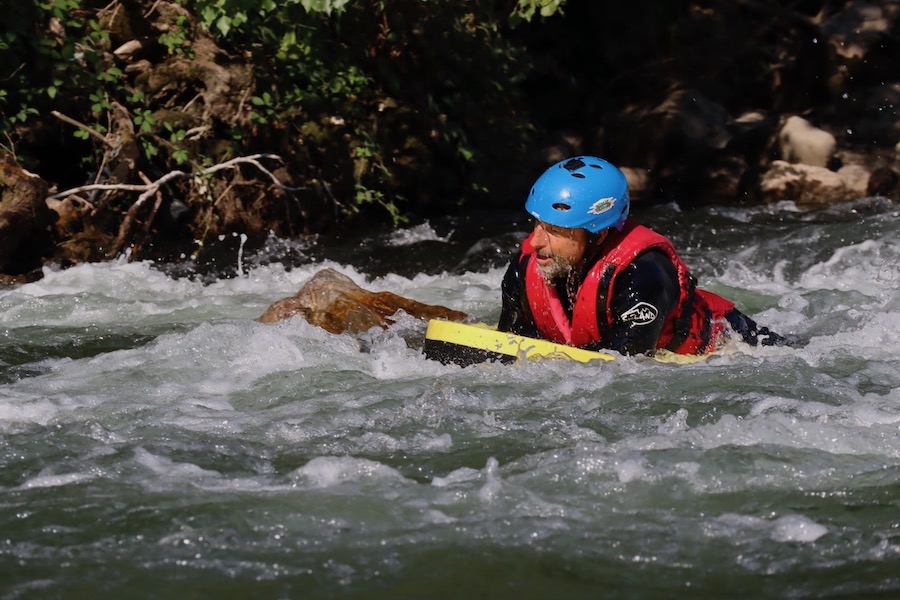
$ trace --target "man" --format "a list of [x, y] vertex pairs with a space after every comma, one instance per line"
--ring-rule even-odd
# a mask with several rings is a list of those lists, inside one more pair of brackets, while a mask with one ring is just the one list
[[524, 208], [536, 219], [533, 232], [522, 244], [521, 253], [511, 263], [502, 282], [503, 306], [498, 329], [594, 350], [605, 349], [627, 354], [651, 353], [662, 348], [676, 353], [698, 355], [714, 351], [734, 331], [750, 344], [781, 345], [788, 341], [756, 323], [736, 309], [732, 302], [697, 287], [696, 282], [668, 239], [628, 219], [630, 201], [626, 177], [617, 167], [602, 159], [586, 155], [560, 161], [544, 172], [531, 189]]

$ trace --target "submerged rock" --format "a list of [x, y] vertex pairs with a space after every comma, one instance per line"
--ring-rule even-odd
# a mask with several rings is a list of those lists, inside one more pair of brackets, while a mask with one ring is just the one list
[[454, 321], [464, 321], [468, 314], [437, 305], [429, 305], [388, 292], [372, 292], [359, 287], [348, 277], [328, 267], [315, 274], [295, 295], [273, 303], [259, 318], [259, 322], [272, 323], [298, 315], [309, 322], [333, 333], [362, 333], [374, 327], [386, 328], [392, 324], [392, 315], [401, 310], [414, 317], [424, 320], [439, 318]]

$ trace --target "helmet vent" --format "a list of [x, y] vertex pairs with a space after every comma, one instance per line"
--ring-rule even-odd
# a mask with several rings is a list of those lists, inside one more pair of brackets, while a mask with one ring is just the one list
[[572, 176], [576, 178], [579, 178], [584, 179], [586, 176], [584, 174], [580, 173], [571, 173]]
[[553, 208], [560, 211], [567, 211], [571, 210], [572, 206], [562, 203], [553, 203]]
[[569, 160], [563, 164], [563, 168], [571, 172], [576, 171], [586, 166], [584, 162], [578, 158], [574, 158]]

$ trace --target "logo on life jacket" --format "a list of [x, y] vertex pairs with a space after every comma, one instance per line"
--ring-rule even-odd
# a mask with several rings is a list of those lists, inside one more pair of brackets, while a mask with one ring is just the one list
[[631, 322], [633, 327], [646, 325], [651, 323], [657, 319], [658, 315], [658, 310], [651, 304], [644, 302], [639, 302], [628, 310], [623, 313], [620, 317], [620, 321], [625, 322]]
[[615, 202], [615, 197], [606, 197], [598, 200], [594, 203], [588, 211], [588, 213], [597, 215], [605, 212], [611, 209]]

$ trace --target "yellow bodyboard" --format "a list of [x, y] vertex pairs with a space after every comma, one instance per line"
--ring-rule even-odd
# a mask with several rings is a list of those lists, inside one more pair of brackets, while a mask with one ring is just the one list
[[[438, 320], [430, 320], [426, 333], [426, 340], [453, 345], [444, 347], [447, 354], [452, 354], [454, 350], [453, 346], [485, 351], [485, 360], [491, 360], [491, 354], [499, 355], [493, 358], [506, 362], [518, 359], [534, 360], [559, 358], [587, 362], [594, 360], [610, 361], [615, 359], [612, 354], [590, 351], [538, 339], [503, 332], [483, 324], [474, 325]], [[502, 360], [506, 356], [510, 360]]]
[[[520, 359], [534, 360], [553, 359], [564, 359], [587, 363], [593, 361], [614, 361], [617, 355], [596, 351], [591, 351], [539, 339], [499, 331], [495, 328], [484, 324], [469, 324], [431, 319], [428, 325], [425, 338], [425, 355], [445, 363], [452, 362], [463, 366], [487, 361], [513, 362]], [[673, 363], [688, 363], [704, 359], [698, 356], [685, 356], [663, 351], [656, 354], [653, 359], [660, 362]]]

